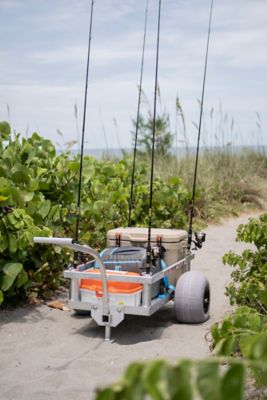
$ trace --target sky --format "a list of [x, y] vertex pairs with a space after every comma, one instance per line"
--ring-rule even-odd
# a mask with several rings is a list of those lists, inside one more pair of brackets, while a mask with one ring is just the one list
[[[68, 142], [76, 141], [79, 146], [81, 133], [89, 22], [91, 0], [0, 0], [0, 120], [8, 120], [15, 131], [27, 136], [36, 131], [61, 147]], [[267, 144], [267, 0], [214, 0], [214, 5], [205, 97], [202, 144], [213, 145], [232, 143], [239, 145]], [[90, 65], [85, 142], [86, 148], [129, 148], [132, 144], [133, 121], [136, 116], [146, 0], [95, 0]], [[175, 135], [175, 143], [182, 147], [187, 142], [192, 146], [196, 145], [197, 128], [203, 76], [210, 4], [210, 0], [162, 0], [162, 9], [159, 66], [159, 86], [158, 113], [169, 113], [171, 130]], [[154, 81], [158, 0], [149, 0], [148, 28], [145, 57], [142, 113], [145, 117], [152, 108]], [[181, 118], [177, 117], [175, 103], [178, 95], [185, 116], [186, 130], [184, 134]]]

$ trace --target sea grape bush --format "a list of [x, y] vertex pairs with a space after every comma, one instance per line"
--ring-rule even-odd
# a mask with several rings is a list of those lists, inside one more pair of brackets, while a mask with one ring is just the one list
[[241, 306], [231, 315], [225, 318], [220, 323], [216, 323], [212, 326], [211, 331], [213, 340], [214, 352], [217, 356], [241, 356], [248, 361], [248, 366], [250, 366], [257, 384], [260, 386], [267, 386], [267, 317], [259, 314], [257, 310], [245, 306]]
[[244, 225], [240, 225], [237, 231], [237, 240], [254, 244], [255, 250], [246, 249], [241, 255], [230, 252], [223, 257], [223, 262], [228, 264], [233, 268], [232, 277], [232, 281], [227, 288], [227, 293], [230, 299], [231, 304], [244, 305], [257, 309], [260, 312], [267, 315], [267, 214], [263, 214], [258, 218], [251, 218], [248, 224]]
[[111, 386], [98, 390], [96, 394], [96, 400], [118, 400], [122, 399], [135, 400], [139, 399], [164, 400], [180, 399], [185, 400], [222, 400], [227, 399], [244, 400], [249, 381], [250, 388], [253, 376], [257, 389], [257, 399], [266, 398], [264, 391], [267, 385], [267, 321], [265, 297], [266, 283], [265, 279], [267, 235], [267, 218], [266, 213], [257, 219], [250, 219], [248, 224], [239, 226], [236, 239], [255, 244], [255, 251], [247, 250], [240, 256], [230, 252], [224, 256], [224, 262], [230, 264], [234, 269], [232, 276], [233, 280], [227, 290], [231, 303], [240, 305], [232, 314], [226, 317], [219, 323], [214, 323], [211, 329], [213, 353], [213, 358], [200, 361], [184, 360], [172, 365], [163, 360], [158, 360], [147, 363], [134, 363], [129, 366], [121, 380]]
[[127, 369], [122, 379], [113, 385], [104, 389], [98, 391], [95, 398], [97, 400], [199, 400], [222, 400], [226, 399], [239, 400], [243, 400], [243, 396], [245, 381], [245, 368], [242, 362], [237, 361], [228, 365], [222, 371], [219, 359], [211, 359], [203, 361], [196, 361], [184, 360], [172, 365], [167, 362], [162, 360], [158, 360], [146, 363], [133, 363]]
[[[46, 177], [52, 174], [56, 161], [56, 152], [50, 141], [40, 138], [37, 134], [33, 134], [31, 138], [20, 140], [19, 135], [15, 134], [11, 140], [11, 132], [8, 123], [0, 123], [0, 138], [1, 158], [0, 169], [0, 303], [4, 300], [12, 299], [25, 294], [25, 289], [32, 297], [36, 297], [41, 289], [47, 293], [58, 286], [57, 277], [59, 263], [64, 262], [64, 257], [61, 256], [61, 251], [57, 249], [39, 249], [33, 246], [33, 236], [47, 236], [60, 230], [59, 221], [64, 215], [64, 207], [56, 202], [52, 203], [41, 186], [46, 182]], [[51, 266], [48, 272], [46, 264], [51, 260]]]
[[214, 353], [221, 356], [242, 356], [251, 368], [257, 385], [263, 386], [267, 386], [267, 280], [266, 276], [267, 266], [267, 214], [263, 214], [258, 218], [251, 218], [247, 224], [239, 226], [237, 232], [237, 240], [254, 244], [254, 249], [247, 249], [240, 255], [230, 252], [223, 257], [223, 262], [228, 264], [233, 267], [232, 280], [226, 289], [226, 292], [230, 299], [231, 304], [235, 304], [239, 306], [232, 315], [225, 317], [222, 322], [212, 325], [211, 332], [213, 341]]
[[[21, 138], [19, 134], [12, 133], [8, 123], [2, 122], [0, 126], [0, 291], [0, 303], [26, 295], [34, 298], [40, 294], [47, 296], [62, 283], [62, 270], [69, 261], [71, 255], [66, 251], [58, 247], [33, 245], [33, 236], [45, 236], [74, 237], [76, 217], [79, 165], [79, 157], [67, 152], [58, 154], [52, 142], [41, 137], [35, 132], [28, 138]], [[120, 161], [100, 160], [85, 156], [84, 160], [83, 179], [81, 198], [81, 219], [79, 241], [89, 244], [98, 250], [105, 245], [106, 230], [127, 224], [132, 163], [130, 157], [125, 157]], [[190, 195], [178, 177], [172, 177], [165, 181], [156, 177], [154, 185], [153, 225], [169, 228], [180, 228], [186, 226], [188, 204]], [[136, 170], [134, 200], [132, 219], [134, 225], [147, 226], [149, 203], [148, 173], [146, 164], [139, 164]]]

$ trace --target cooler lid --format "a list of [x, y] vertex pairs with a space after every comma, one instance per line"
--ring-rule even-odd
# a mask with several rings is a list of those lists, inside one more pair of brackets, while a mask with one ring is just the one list
[[[124, 241], [122, 240], [133, 242], [147, 242], [148, 236], [148, 228], [127, 227], [125, 228], [118, 228], [107, 231], [107, 236], [108, 240], [115, 240], [118, 235], [120, 236], [120, 240]], [[156, 243], [159, 237], [163, 238], [162, 239], [162, 243], [176, 243], [187, 238], [187, 233], [185, 230], [171, 229], [151, 228], [151, 241]]]

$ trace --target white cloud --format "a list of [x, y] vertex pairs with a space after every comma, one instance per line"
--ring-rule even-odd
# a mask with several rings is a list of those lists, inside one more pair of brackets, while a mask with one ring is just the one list
[[[57, 0], [50, 2], [42, 0], [1, 0], [0, 5], [4, 11], [0, 16], [0, 22], [5, 36], [0, 55], [0, 72], [5, 84], [0, 87], [0, 119], [6, 118], [6, 104], [10, 104], [13, 126], [23, 132], [28, 124], [33, 129], [39, 129], [43, 135], [53, 138], [57, 128], [64, 132], [67, 140], [76, 135], [73, 109], [75, 101], [82, 108], [88, 32], [89, 1]], [[101, 106], [105, 128], [110, 139], [110, 146], [117, 147], [113, 117], [118, 120], [120, 139], [123, 146], [130, 146], [131, 119], [136, 115], [137, 85], [139, 77], [145, 3], [134, 0], [104, 0], [95, 3], [88, 106], [88, 129], [92, 134], [88, 140], [91, 147], [104, 146], [99, 110]], [[258, 110], [262, 115], [263, 131], [267, 131], [265, 112], [266, 106], [267, 80], [266, 76], [267, 56], [266, 50], [267, 40], [266, 24], [267, 4], [264, 0], [226, 0], [214, 3], [214, 10], [206, 92], [206, 105], [207, 109], [222, 103], [226, 110], [238, 120], [246, 137], [255, 125], [254, 111]], [[172, 125], [175, 126], [175, 96], [179, 92], [187, 120], [188, 132], [193, 142], [196, 133], [190, 121], [197, 121], [199, 112], [196, 100], [201, 94], [209, 8], [210, 0], [170, 1], [163, 4], [160, 54], [159, 79], [163, 102], [171, 114]], [[157, 3], [150, 2], [144, 76], [144, 89], [151, 105], [154, 85], [156, 23]], [[14, 13], [7, 9], [13, 3]], [[15, 6], [21, 9], [15, 14]]]

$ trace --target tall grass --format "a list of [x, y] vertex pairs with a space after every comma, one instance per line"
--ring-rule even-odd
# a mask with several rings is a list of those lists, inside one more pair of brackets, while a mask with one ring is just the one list
[[[216, 110], [213, 106], [210, 110], [205, 110], [202, 124], [201, 143], [197, 180], [196, 215], [206, 221], [215, 220], [223, 216], [231, 214], [237, 214], [249, 208], [263, 208], [267, 200], [267, 157], [263, 143], [263, 134], [261, 124], [261, 118], [258, 112], [255, 113], [255, 128], [251, 133], [251, 146], [243, 147], [239, 145], [245, 142], [244, 137], [237, 123], [232, 116], [224, 112], [221, 103]], [[165, 156], [156, 156], [155, 165], [155, 175], [167, 180], [170, 176], [178, 176], [190, 192], [192, 190], [195, 156], [195, 138], [188, 134], [186, 120], [180, 99], [177, 95], [175, 106], [175, 117], [174, 126], [168, 126], [173, 133], [174, 151]], [[106, 151], [102, 156], [103, 160], [116, 159], [129, 156], [128, 152], [121, 150], [121, 156], [113, 155], [108, 149], [105, 130]], [[145, 162], [148, 167], [151, 161], [146, 153], [138, 152], [137, 162]], [[143, 99], [148, 109], [148, 117], [151, 118], [151, 112], [148, 100], [143, 92]], [[119, 148], [118, 126], [115, 118], [114, 122]], [[159, 117], [168, 114], [165, 108], [160, 110]], [[181, 157], [179, 147], [184, 149]], [[159, 103], [162, 107], [161, 99], [159, 94]], [[198, 127], [196, 123], [193, 123], [197, 131]]]
[[[256, 119], [255, 128], [251, 135], [252, 146], [241, 147], [239, 143], [244, 143], [244, 137], [233, 117], [224, 112], [221, 105], [218, 110], [212, 109], [204, 114], [201, 139], [201, 145], [198, 169], [197, 184], [196, 214], [202, 219], [209, 221], [230, 214], [237, 214], [246, 209], [253, 207], [264, 207], [267, 197], [267, 157], [264, 149], [260, 115], [256, 111]], [[173, 156], [161, 157], [156, 158], [156, 164], [155, 174], [164, 179], [174, 175], [180, 177], [188, 189], [192, 191], [193, 176], [195, 160], [195, 151], [192, 138], [188, 136], [183, 110], [178, 96], [176, 102], [176, 118], [174, 132], [174, 137], [176, 145], [176, 149]], [[183, 156], [179, 156], [177, 147], [181, 142], [184, 146]]]
[[[263, 142], [264, 142], [260, 116], [258, 112], [255, 113], [255, 128], [251, 133], [251, 147], [240, 147], [240, 143], [244, 143], [243, 135], [238, 125], [232, 116], [224, 112], [221, 103], [218, 110], [212, 108], [204, 113], [202, 129], [200, 157], [198, 167], [196, 212], [205, 220], [213, 220], [221, 216], [232, 213], [236, 214], [249, 207], [258, 207], [263, 208], [267, 198], [267, 158]], [[192, 186], [195, 160], [195, 151], [190, 150], [189, 143], [193, 146], [187, 133], [184, 114], [179, 97], [176, 101], [176, 120], [175, 137], [178, 142], [177, 126], [180, 118], [180, 137], [180, 141], [185, 144], [185, 154], [182, 158], [168, 161], [159, 159], [157, 165], [157, 173], [165, 178], [174, 174], [180, 177], [189, 190]]]
[[[265, 153], [258, 150], [253, 150], [245, 149], [238, 152], [225, 148], [219, 149], [206, 148], [201, 151], [199, 159], [197, 182], [196, 214], [202, 219], [209, 221], [230, 214], [237, 214], [243, 210], [253, 207], [263, 207], [267, 196], [267, 158]], [[169, 159], [167, 163], [165, 159], [158, 159], [156, 165], [156, 174], [166, 179], [170, 176], [176, 175], [180, 177], [187, 188], [191, 190], [192, 186], [195, 158], [193, 154], [188, 154], [180, 159]]]

